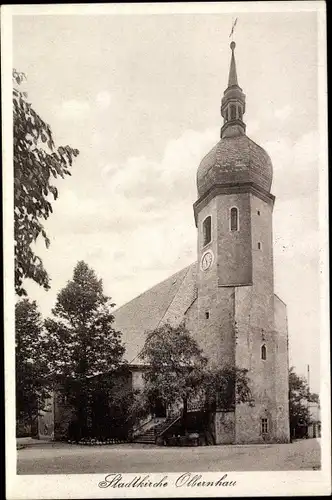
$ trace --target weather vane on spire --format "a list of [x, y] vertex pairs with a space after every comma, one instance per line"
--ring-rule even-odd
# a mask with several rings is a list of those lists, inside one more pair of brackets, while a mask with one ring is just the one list
[[233, 23], [229, 37], [230, 38], [231, 38], [233, 42], [233, 35], [237, 22], [238, 18], [235, 18], [235, 21]]

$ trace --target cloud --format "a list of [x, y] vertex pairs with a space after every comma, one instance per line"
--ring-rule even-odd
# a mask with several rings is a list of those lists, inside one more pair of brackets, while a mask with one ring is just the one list
[[91, 136], [91, 142], [93, 146], [99, 147], [102, 143], [102, 134], [96, 131], [94, 131]]
[[218, 141], [215, 129], [209, 129], [203, 132], [198, 132], [190, 130], [184, 132], [179, 138], [171, 140], [166, 146], [161, 160], [157, 162], [142, 156], [128, 158], [126, 162], [118, 166], [108, 165], [104, 167], [102, 174], [109, 177], [108, 189], [115, 193], [121, 193], [129, 199], [137, 198], [149, 200], [150, 205], [155, 200], [156, 204], [172, 201], [176, 204], [184, 198], [194, 201], [196, 197], [195, 176], [199, 163], [208, 150]]
[[292, 107], [289, 105], [285, 105], [285, 106], [276, 110], [275, 115], [279, 120], [285, 120], [291, 115], [292, 111]]
[[108, 109], [111, 103], [112, 99], [110, 92], [106, 91], [101, 91], [97, 94], [96, 99], [96, 103], [99, 109], [105, 110], [103, 109]]
[[90, 111], [90, 104], [86, 101], [73, 99], [71, 100], [63, 101], [59, 107], [55, 111], [55, 113], [59, 118], [67, 120], [68, 119], [77, 119], [85, 117]]
[[264, 147], [270, 155], [274, 169], [272, 191], [279, 199], [294, 199], [300, 196], [307, 196], [317, 191], [318, 187], [318, 169], [319, 145], [318, 134], [316, 130], [312, 130], [307, 132], [296, 140], [292, 140], [286, 137], [281, 137], [277, 140], [268, 141], [264, 143]]

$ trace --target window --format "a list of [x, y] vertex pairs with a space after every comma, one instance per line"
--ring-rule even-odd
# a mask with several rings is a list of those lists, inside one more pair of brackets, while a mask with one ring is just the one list
[[261, 421], [261, 433], [263, 434], [267, 434], [268, 432], [268, 419], [266, 418], [262, 418]]
[[211, 240], [211, 216], [208, 216], [203, 222], [203, 246], [207, 245]]
[[232, 104], [231, 106], [230, 104], [230, 116], [231, 114], [230, 118], [231, 120], [235, 120], [236, 118], [236, 105]]
[[241, 121], [243, 117], [242, 112], [242, 108], [240, 107], [238, 107], [238, 112], [239, 118]]
[[258, 242], [258, 249], [261, 250], [261, 242]]
[[60, 393], [58, 396], [58, 401], [59, 405], [67, 405], [68, 403], [68, 398], [67, 394]]
[[261, 211], [257, 210], [257, 215], [260, 216], [260, 212]]
[[261, 358], [262, 360], [266, 360], [267, 350], [266, 351], [266, 347], [264, 344], [261, 348]]
[[230, 230], [233, 231], [238, 231], [238, 210], [236, 207], [232, 207], [230, 211]]
[[208, 310], [205, 314], [206, 319], [209, 319], [209, 313]]

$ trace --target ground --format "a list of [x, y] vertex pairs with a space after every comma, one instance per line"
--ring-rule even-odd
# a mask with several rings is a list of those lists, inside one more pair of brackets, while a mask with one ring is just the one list
[[319, 439], [306, 439], [287, 444], [261, 445], [236, 445], [184, 448], [158, 447], [151, 445], [129, 444], [90, 447], [60, 443], [49, 443], [34, 441], [27, 442], [25, 448], [17, 450], [18, 458], [17, 474], [48, 474], [107, 473], [120, 471], [124, 473], [149, 472], [174, 472], [230, 471], [313, 470], [320, 468], [320, 448]]

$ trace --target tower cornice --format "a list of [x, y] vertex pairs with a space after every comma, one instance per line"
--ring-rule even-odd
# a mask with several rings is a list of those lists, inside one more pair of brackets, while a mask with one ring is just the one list
[[250, 193], [256, 196], [265, 202], [273, 206], [275, 201], [275, 196], [270, 193], [259, 186], [255, 183], [251, 182], [245, 183], [236, 183], [220, 184], [216, 184], [210, 188], [207, 192], [196, 201], [193, 206], [196, 226], [197, 228], [197, 216], [198, 212], [210, 202], [215, 196], [219, 195], [223, 195], [245, 193]]

